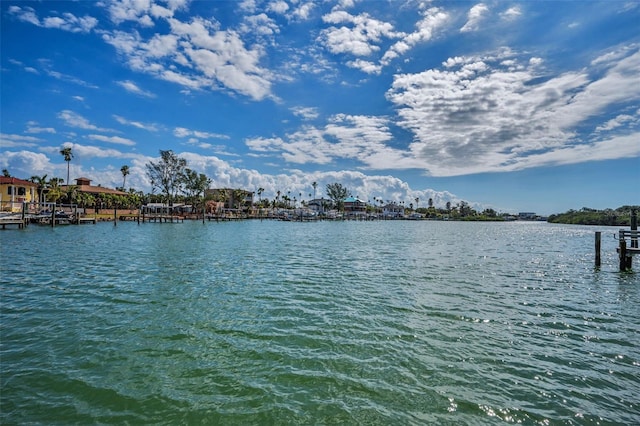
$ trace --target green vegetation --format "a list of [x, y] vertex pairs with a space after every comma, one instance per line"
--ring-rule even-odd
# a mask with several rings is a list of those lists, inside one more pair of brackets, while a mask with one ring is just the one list
[[338, 207], [339, 210], [343, 210], [344, 203], [344, 199], [346, 199], [348, 195], [348, 190], [344, 186], [339, 183], [332, 183], [326, 185], [326, 191], [327, 195], [332, 201], [334, 205]]
[[570, 210], [564, 213], [551, 215], [548, 219], [549, 223], [592, 225], [621, 226], [630, 226], [631, 209], [640, 210], [640, 206], [623, 206], [614, 210], [610, 209], [598, 210], [585, 207], [580, 210]]

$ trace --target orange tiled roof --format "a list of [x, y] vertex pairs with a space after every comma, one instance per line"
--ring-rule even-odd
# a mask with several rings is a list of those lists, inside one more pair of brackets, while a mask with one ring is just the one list
[[34, 187], [38, 186], [37, 184], [30, 181], [20, 179], [13, 177], [8, 177], [0, 176], [0, 184], [20, 185], [25, 186], [34, 186]]

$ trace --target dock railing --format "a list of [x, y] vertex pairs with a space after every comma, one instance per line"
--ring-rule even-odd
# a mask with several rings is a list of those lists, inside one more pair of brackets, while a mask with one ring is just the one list
[[640, 249], [638, 244], [640, 237], [640, 231], [636, 230], [631, 230], [621, 229], [619, 232], [619, 246], [617, 250], [619, 254], [620, 267], [620, 271], [630, 270], [632, 267], [632, 259], [634, 255], [640, 253]]

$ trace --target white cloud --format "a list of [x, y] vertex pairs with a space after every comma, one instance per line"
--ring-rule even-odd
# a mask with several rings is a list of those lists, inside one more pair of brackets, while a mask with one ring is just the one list
[[[153, 26], [153, 22], [148, 14], [151, 13], [151, 0], [117, 0], [111, 2], [109, 5], [109, 10], [111, 21], [116, 24], [119, 24], [125, 21], [135, 21], [144, 27], [148, 27]], [[159, 8], [161, 6], [156, 6], [155, 11], [155, 15], [163, 15]]]
[[186, 128], [180, 127], [176, 127], [174, 130], [174, 136], [181, 138], [190, 137], [194, 137], [200, 139], [231, 139], [228, 135], [214, 133], [195, 130], [191, 130]]
[[124, 81], [119, 81], [115, 82], [129, 92], [141, 96], [155, 99], [156, 95], [148, 91], [146, 91], [140, 88], [133, 82], [129, 80]]
[[12, 134], [0, 133], [0, 145], [4, 148], [10, 148], [23, 146], [28, 147], [36, 146], [36, 143], [43, 140], [35, 137]]
[[113, 115], [114, 119], [120, 123], [120, 124], [127, 125], [152, 132], [157, 132], [159, 129], [157, 125], [155, 124], [144, 123], [136, 121], [129, 120], [123, 117], [117, 115]]
[[323, 16], [323, 21], [330, 24], [344, 24], [341, 27], [333, 26], [323, 30], [321, 33], [320, 40], [330, 52], [337, 54], [347, 53], [356, 56], [367, 56], [381, 49], [378, 45], [384, 38], [393, 38], [397, 36], [391, 24], [370, 17], [366, 14], [355, 16], [343, 11], [335, 11]]
[[422, 166], [420, 162], [415, 162], [403, 152], [388, 146], [394, 137], [390, 131], [388, 118], [339, 114], [330, 118], [329, 122], [322, 128], [311, 126], [303, 126], [297, 131], [286, 135], [286, 140], [278, 137], [268, 138], [256, 138], [245, 140], [246, 145], [253, 151], [264, 154], [274, 154], [291, 163], [302, 164], [310, 163], [319, 164], [328, 164], [337, 159], [357, 160], [365, 167], [375, 169], [393, 169], [400, 165], [404, 168], [411, 164], [416, 167]]
[[243, 33], [249, 33], [254, 35], [271, 36], [279, 33], [280, 29], [276, 22], [265, 14], [263, 13], [256, 15], [246, 16], [240, 30]]
[[[612, 106], [640, 99], [640, 87], [636, 84], [640, 67], [640, 52], [635, 52], [620, 60], [608, 62], [600, 78], [591, 80], [586, 71], [569, 72], [541, 81], [535, 71], [537, 61], [517, 67], [501, 65], [508, 61], [504, 53], [483, 58], [453, 58], [446, 62], [446, 70], [429, 70], [421, 73], [397, 75], [392, 88], [388, 93], [388, 99], [396, 105], [401, 119], [399, 124], [413, 132], [415, 140], [410, 147], [413, 156], [433, 175], [442, 176], [523, 169], [540, 165], [543, 161], [558, 162], [560, 157], [581, 154], [583, 159], [622, 157], [633, 155], [635, 148], [621, 149], [607, 155], [598, 147], [612, 146], [615, 142], [601, 140], [586, 144], [576, 139], [576, 128], [591, 117], [597, 116]], [[582, 155], [587, 146], [593, 148], [592, 155]], [[507, 62], [517, 61], [515, 56]]]
[[292, 111], [294, 115], [298, 116], [306, 120], [312, 120], [318, 118], [319, 114], [318, 109], [314, 107], [295, 107], [291, 108], [291, 112]]
[[414, 32], [404, 35], [401, 40], [397, 42], [386, 52], [381, 60], [381, 64], [385, 66], [389, 64], [394, 59], [405, 54], [409, 50], [419, 43], [430, 41], [435, 36], [436, 32], [442, 29], [446, 25], [449, 20], [449, 14], [438, 8], [429, 8], [423, 12], [423, 16], [421, 20], [416, 23], [416, 29]]
[[282, 14], [286, 13], [289, 9], [289, 6], [285, 1], [281, 0], [277, 0], [275, 1], [269, 2], [266, 8], [267, 11], [272, 12], [278, 14]]
[[48, 174], [55, 168], [51, 163], [48, 157], [44, 154], [24, 150], [19, 152], [5, 151], [0, 156], [0, 167], [6, 168], [14, 175], [26, 179], [31, 176], [37, 175]]
[[486, 14], [489, 10], [487, 6], [483, 3], [479, 3], [471, 8], [468, 13], [467, 19], [468, 19], [464, 26], [460, 30], [460, 32], [471, 32], [479, 30], [481, 21], [483, 20]]
[[305, 2], [307, 3], [302, 3], [295, 9], [291, 15], [292, 20], [305, 21], [309, 19], [312, 11], [315, 7], [314, 2]]
[[216, 22], [197, 17], [188, 22], [183, 22], [174, 18], [168, 18], [171, 34], [156, 34], [147, 41], [137, 32], [127, 33], [120, 31], [103, 34], [103, 40], [112, 45], [127, 58], [128, 64], [133, 70], [153, 75], [161, 79], [181, 85], [189, 89], [201, 90], [207, 88], [216, 90], [222, 88], [247, 96], [255, 100], [261, 100], [271, 95], [271, 80], [273, 76], [259, 64], [263, 51], [259, 45], [255, 45], [250, 49], [246, 48], [238, 32], [219, 30]]
[[40, 26], [40, 21], [36, 14], [34, 9], [30, 7], [26, 7], [22, 8], [18, 6], [10, 6], [8, 10], [10, 14], [17, 16], [19, 20], [33, 24], [33, 25]]
[[349, 61], [345, 64], [352, 68], [359, 69], [359, 70], [368, 74], [372, 74], [376, 75], [381, 73], [382, 66], [373, 62], [360, 59]]
[[53, 70], [47, 60], [40, 60], [46, 74], [51, 77], [59, 80], [79, 85], [80, 86], [93, 89], [97, 89], [99, 87], [76, 77]]
[[22, 8], [18, 6], [10, 6], [9, 13], [16, 16], [19, 20], [30, 23], [34, 25], [46, 28], [54, 28], [76, 33], [88, 33], [98, 24], [98, 20], [90, 16], [77, 17], [70, 13], [64, 13], [60, 16], [51, 16], [43, 18], [41, 22], [33, 8], [29, 7]]
[[596, 127], [595, 131], [597, 132], [608, 131], [613, 130], [625, 125], [625, 124], [636, 125], [640, 124], [640, 109], [633, 115], [625, 114], [621, 114], [603, 124], [603, 125]]
[[101, 131], [106, 131], [108, 132], [113, 130], [101, 128], [91, 123], [87, 119], [80, 115], [70, 110], [64, 110], [58, 113], [58, 118], [64, 121], [67, 126], [72, 127], [88, 130]]
[[133, 146], [137, 144], [129, 139], [117, 136], [109, 136], [93, 134], [89, 134], [91, 135], [87, 135], [87, 138], [98, 141], [116, 144], [124, 145], [129, 146]]
[[55, 128], [49, 127], [40, 127], [37, 122], [33, 121], [29, 121], [28, 123], [27, 121], [27, 126], [26, 133], [35, 133], [37, 134], [42, 133], [46, 133], [55, 134], [56, 132]]
[[514, 6], [509, 8], [505, 11], [501, 13], [500, 12], [500, 16], [503, 20], [510, 21], [516, 20], [518, 18], [522, 15], [522, 12], [519, 6]]
[[313, 197], [313, 191], [312, 182], [318, 182], [316, 197], [326, 197], [326, 185], [330, 183], [339, 182], [345, 186], [351, 194], [373, 202], [374, 197], [397, 202], [404, 201], [408, 204], [414, 201], [416, 197], [420, 198], [420, 205], [425, 206], [431, 197], [437, 207], [444, 207], [448, 201], [455, 204], [463, 200], [447, 191], [436, 191], [431, 189], [419, 190], [412, 189], [408, 183], [398, 178], [387, 175], [367, 175], [359, 171], [343, 170], [323, 172], [310, 172], [294, 169], [275, 175], [261, 173], [255, 170], [237, 168], [214, 156], [204, 156], [193, 153], [185, 152], [178, 155], [186, 159], [190, 167], [211, 177], [213, 181], [211, 187], [216, 188], [228, 187], [243, 188], [254, 191], [261, 187], [265, 189], [262, 198], [274, 199], [279, 190], [283, 195], [289, 190], [291, 198], [295, 197], [307, 200]]

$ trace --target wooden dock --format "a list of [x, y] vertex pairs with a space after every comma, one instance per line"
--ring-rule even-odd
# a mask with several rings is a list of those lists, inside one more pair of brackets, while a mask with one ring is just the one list
[[141, 216], [142, 223], [146, 222], [151, 223], [151, 222], [158, 223], [180, 223], [184, 222], [184, 216], [168, 215], [151, 215], [147, 214]]
[[17, 226], [19, 230], [20, 229], [23, 229], [26, 225], [27, 224], [26, 220], [19, 218], [11, 218], [9, 219], [4, 219], [0, 220], [0, 225], [2, 229], [6, 229], [6, 226]]
[[97, 218], [95, 217], [79, 217], [75, 220], [78, 225], [86, 223], [90, 223], [95, 224], [97, 223]]
[[639, 243], [640, 235], [640, 231], [636, 230], [619, 230], [619, 246], [617, 249], [619, 256], [620, 271], [623, 271], [632, 269], [632, 260], [633, 256], [640, 253]]

